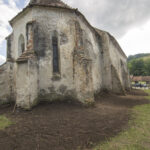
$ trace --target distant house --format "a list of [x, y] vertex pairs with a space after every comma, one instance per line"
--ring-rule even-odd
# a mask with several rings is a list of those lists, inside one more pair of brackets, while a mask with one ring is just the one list
[[130, 76], [132, 82], [138, 83], [141, 82], [146, 82], [146, 84], [150, 84], [150, 76]]

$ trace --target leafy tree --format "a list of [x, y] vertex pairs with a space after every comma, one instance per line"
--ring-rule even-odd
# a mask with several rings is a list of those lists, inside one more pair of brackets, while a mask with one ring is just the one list
[[150, 75], [150, 59], [147, 59], [145, 62], [145, 69], [147, 73], [147, 75]]
[[128, 59], [128, 67], [131, 75], [138, 76], [150, 76], [150, 54], [135, 54], [137, 55], [129, 56]]
[[143, 60], [144, 59], [136, 59], [138, 60], [135, 59], [131, 61], [128, 66], [129, 66], [130, 73], [135, 76], [137, 76], [144, 75], [142, 76], [147, 75], [146, 69], [145, 68], [145, 64]]

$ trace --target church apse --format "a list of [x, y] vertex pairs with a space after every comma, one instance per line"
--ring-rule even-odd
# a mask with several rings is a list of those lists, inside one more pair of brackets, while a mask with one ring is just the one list
[[[8, 49], [7, 50], [7, 63], [1, 68], [2, 72], [0, 76], [0, 81], [10, 81], [5, 83], [1, 82], [0, 87], [2, 91], [0, 95], [0, 101], [12, 96], [18, 107], [30, 109], [41, 101], [46, 101], [50, 102], [59, 100], [64, 101], [70, 100], [82, 103], [84, 105], [92, 105], [95, 101], [94, 94], [100, 92], [105, 89], [109, 90], [110, 92], [114, 92], [120, 89], [120, 87], [123, 92], [129, 84], [128, 79], [127, 66], [125, 62], [126, 60], [126, 56], [113, 38], [107, 32], [94, 28], [78, 10], [70, 7], [62, 2], [61, 0], [57, 1], [45, 0], [32, 0], [25, 9], [24, 9], [10, 21], [10, 23], [13, 29], [13, 33], [7, 38]], [[120, 62], [120, 59], [123, 60], [123, 70], [117, 70], [118, 64], [114, 62]], [[121, 72], [123, 80], [121, 83], [120, 76]], [[2, 89], [6, 89], [10, 93], [7, 93]]]

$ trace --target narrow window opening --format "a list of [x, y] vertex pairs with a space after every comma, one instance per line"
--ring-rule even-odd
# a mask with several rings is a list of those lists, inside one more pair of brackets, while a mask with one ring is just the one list
[[29, 41], [31, 38], [32, 27], [32, 23], [27, 23], [26, 28], [26, 33], [27, 43], [29, 43]]
[[58, 38], [55, 36], [53, 36], [52, 39], [53, 53], [53, 72], [55, 73], [59, 73], [59, 56], [58, 43]]
[[18, 55], [21, 56], [21, 55], [25, 50], [25, 43], [24, 36], [22, 34], [19, 36], [18, 45]]
[[23, 42], [21, 45], [21, 48], [22, 54], [25, 50], [25, 44]]

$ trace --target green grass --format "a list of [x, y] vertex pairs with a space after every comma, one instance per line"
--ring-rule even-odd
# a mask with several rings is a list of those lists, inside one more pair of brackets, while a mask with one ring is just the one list
[[143, 90], [149, 95], [145, 97], [149, 100], [150, 100], [150, 89], [146, 90]]
[[1, 117], [0, 115], [0, 130], [3, 130], [11, 125], [12, 123], [6, 116], [2, 115]]
[[[129, 129], [126, 130], [122, 132], [117, 136], [102, 144], [98, 146], [94, 149], [92, 150], [150, 150], [150, 104], [144, 104], [146, 105], [137, 106], [133, 108], [132, 118], [135, 118], [129, 122]], [[150, 95], [150, 90], [146, 90], [144, 91]], [[150, 96], [146, 97], [150, 100]]]

